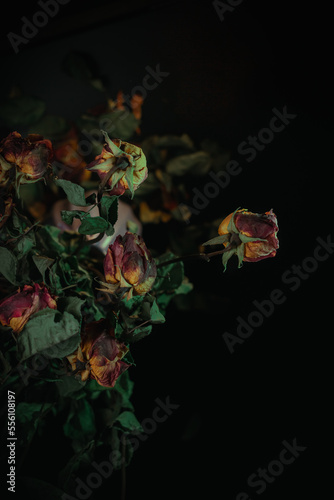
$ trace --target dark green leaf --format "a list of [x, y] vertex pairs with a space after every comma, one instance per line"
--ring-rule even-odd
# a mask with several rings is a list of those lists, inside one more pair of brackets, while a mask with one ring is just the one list
[[113, 225], [116, 223], [118, 215], [118, 197], [116, 196], [103, 196], [101, 200], [101, 217], [102, 217]]
[[17, 265], [17, 259], [8, 249], [4, 247], [0, 247], [0, 260], [1, 264], [0, 268], [0, 272], [8, 281], [14, 285], [18, 284], [16, 277]]
[[20, 428], [20, 433], [19, 433], [21, 444], [28, 443], [33, 436], [36, 429], [42, 416], [52, 405], [52, 403], [39, 403], [34, 402], [30, 403], [24, 402], [20, 402], [16, 407], [16, 415], [17, 423]]
[[45, 282], [45, 274], [48, 268], [54, 263], [54, 259], [47, 257], [43, 256], [35, 255], [32, 258], [36, 266], [40, 272], [42, 276], [43, 282]]
[[82, 306], [85, 304], [85, 300], [78, 298], [80, 297], [74, 296], [68, 296], [66, 297], [62, 297], [58, 299], [57, 306], [58, 310], [69, 313], [75, 317], [80, 324], [81, 324], [82, 317], [81, 310]]
[[210, 155], [203, 151], [198, 151], [194, 153], [177, 156], [168, 161], [166, 168], [166, 172], [171, 175], [176, 176], [180, 176], [184, 175], [188, 173], [195, 175], [205, 175], [209, 170], [211, 166], [212, 161]]
[[123, 398], [128, 399], [131, 397], [133, 391], [134, 383], [130, 378], [129, 372], [125, 371], [117, 380], [115, 385], [114, 388], [122, 394]]
[[136, 432], [143, 432], [143, 429], [133, 412], [129, 411], [123, 411], [117, 418], [114, 425], [118, 428], [123, 432], [127, 433]]
[[27, 235], [20, 238], [17, 243], [16, 248], [16, 254], [18, 258], [22, 258], [22, 256], [27, 254], [34, 247], [36, 242], [34, 233], [31, 230]]
[[65, 249], [63, 245], [60, 243], [59, 238], [61, 234], [61, 230], [54, 226], [48, 225], [44, 225], [37, 230], [36, 236], [40, 245], [48, 255], [52, 254], [53, 256], [57, 256], [62, 253], [63, 253]]
[[38, 121], [44, 113], [46, 108], [45, 102], [35, 97], [29, 96], [18, 96], [1, 103], [0, 110], [0, 123], [1, 123], [11, 130], [17, 130], [30, 125]]
[[129, 342], [136, 342], [149, 335], [152, 331], [152, 325], [146, 325], [135, 329], [131, 334], [132, 335], [127, 335], [126, 337]]
[[89, 213], [82, 221], [82, 222], [78, 230], [80, 234], [90, 235], [104, 232], [108, 229], [109, 225], [109, 224], [106, 220], [101, 217], [91, 217]]
[[83, 389], [85, 385], [85, 383], [71, 375], [65, 375], [59, 379], [56, 383], [59, 393], [61, 397], [66, 397], [70, 396], [70, 397], [75, 399], [79, 399], [86, 396], [86, 394]]
[[[167, 264], [158, 268], [158, 274], [153, 287], [153, 290], [161, 292], [173, 291], [174, 290], [181, 285], [184, 275], [184, 267], [182, 261], [178, 261], [171, 264]], [[172, 253], [168, 252], [163, 255], [156, 259], [155, 259], [157, 264], [171, 260], [176, 256]]]
[[150, 309], [150, 320], [152, 324], [164, 323], [165, 322], [165, 318], [161, 312], [160, 313], [159, 307], [156, 301], [154, 301]]
[[65, 436], [80, 443], [85, 443], [94, 437], [96, 431], [95, 424], [95, 416], [91, 405], [86, 399], [83, 398], [71, 401], [71, 408], [67, 419], [63, 427]]
[[69, 210], [71, 211], [66, 210], [62, 210], [61, 213], [61, 217], [64, 222], [68, 225], [71, 226], [74, 218], [77, 218], [81, 220], [86, 216], [87, 216], [87, 212], [79, 210]]
[[62, 314], [56, 310], [46, 308], [34, 314], [25, 326], [20, 335], [17, 343], [19, 352], [21, 356], [21, 361], [29, 358], [37, 353], [41, 353], [47, 358], [61, 358], [72, 353], [78, 346], [81, 340], [80, 333], [80, 324], [74, 316], [66, 311]]
[[64, 190], [66, 195], [69, 202], [76, 206], [87, 206], [92, 203], [87, 203], [85, 196], [85, 192], [84, 188], [79, 185], [67, 180], [63, 179], [56, 179], [55, 184], [60, 187]]

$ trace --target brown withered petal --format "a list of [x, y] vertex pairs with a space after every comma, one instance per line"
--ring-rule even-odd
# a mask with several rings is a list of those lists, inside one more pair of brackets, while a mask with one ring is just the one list
[[52, 146], [50, 141], [37, 134], [29, 134], [26, 138], [22, 138], [21, 134], [15, 131], [11, 133], [0, 142], [0, 154], [8, 163], [16, 166], [18, 174], [20, 174], [20, 183], [39, 180], [44, 174], [53, 155]]
[[115, 338], [113, 329], [109, 325], [107, 320], [103, 319], [86, 325], [83, 333], [80, 347], [71, 355], [66, 357], [71, 364], [73, 370], [78, 370], [83, 381], [89, 378], [95, 379], [101, 385], [107, 387], [113, 387], [117, 379], [130, 365], [123, 361], [123, 358], [128, 351], [126, 346]]

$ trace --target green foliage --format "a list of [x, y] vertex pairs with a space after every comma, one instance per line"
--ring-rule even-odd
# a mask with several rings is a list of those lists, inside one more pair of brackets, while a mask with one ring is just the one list
[[86, 199], [85, 195], [85, 191], [83, 187], [78, 184], [73, 183], [70, 181], [62, 179], [56, 179], [55, 184], [63, 189], [67, 197], [68, 201], [72, 204], [76, 206], [83, 206], [83, 207], [87, 206], [92, 205], [94, 198], [90, 197]]
[[16, 275], [17, 267], [17, 260], [11, 251], [4, 247], [0, 247], [0, 259], [1, 263], [0, 272], [8, 281], [14, 285], [18, 284], [17, 283]]
[[[0, 280], [5, 289], [4, 295], [20, 294], [25, 284], [40, 286], [27, 288], [36, 294], [29, 299], [25, 294], [14, 315], [27, 315], [22, 331], [14, 332], [10, 326], [1, 325], [0, 356], [2, 388], [17, 390], [17, 431], [22, 437], [22, 446], [26, 451], [32, 446], [36, 435], [45, 437], [47, 429], [46, 417], [56, 420], [73, 452], [59, 475], [61, 487], [71, 486], [76, 476], [87, 469], [98, 453], [115, 452], [128, 464], [133, 453], [130, 441], [122, 438], [143, 432], [131, 400], [133, 385], [128, 369], [118, 377], [113, 388], [100, 385], [88, 374], [91, 368], [89, 354], [94, 343], [84, 352], [86, 326], [103, 319], [125, 353], [122, 360], [129, 365], [136, 366], [130, 349], [131, 345], [149, 335], [157, 325], [164, 323], [168, 304], [175, 296], [187, 294], [193, 286], [185, 279], [183, 262], [168, 262], [176, 257], [170, 251], [157, 258], [158, 274], [152, 289], [144, 295], [135, 295], [128, 299], [115, 294], [116, 285], [108, 284], [106, 294], [98, 288], [98, 283], [104, 283], [103, 255], [85, 236], [89, 235], [112, 236], [118, 217], [118, 196], [109, 196], [108, 188], [101, 184], [97, 189], [97, 195], [86, 196], [86, 190], [78, 183], [59, 178], [55, 179], [51, 176], [37, 188], [23, 186], [20, 202], [13, 192], [14, 208], [0, 231]], [[31, 211], [24, 209], [34, 203], [51, 186], [52, 196], [66, 197], [74, 210], [61, 210], [62, 221], [70, 227], [77, 218], [80, 224], [77, 232], [64, 230], [50, 223], [48, 216], [32, 219]], [[124, 138], [138, 126], [138, 121], [126, 110], [115, 110], [109, 114], [124, 133], [118, 135]], [[69, 131], [67, 121], [61, 119], [53, 121], [49, 117], [39, 118], [38, 126], [47, 130], [57, 139]], [[22, 478], [37, 499], [45, 494], [46, 488], [51, 488], [50, 499], [60, 492], [40, 478]], [[127, 169], [128, 196], [134, 196], [133, 167]], [[150, 175], [146, 189], [142, 193], [150, 192], [161, 185], [156, 176]], [[116, 154], [120, 153], [104, 131], [104, 136]], [[129, 230], [136, 233], [139, 227], [130, 221], [127, 225]], [[171, 175], [165, 172], [161, 175], [167, 187]], [[198, 155], [190, 161], [203, 162], [204, 155]], [[82, 68], [77, 68], [74, 78], [82, 76]], [[188, 169], [188, 158], [183, 168]], [[118, 461], [113, 468], [121, 467]], [[167, 167], [173, 171], [173, 163]], [[56, 308], [45, 307], [50, 304]]]
[[[178, 295], [188, 293], [194, 288], [184, 275], [184, 266], [182, 261], [178, 261], [158, 267], [158, 276], [151, 291], [156, 297], [156, 301], [160, 310], [164, 314], [171, 300]], [[167, 252], [156, 259], [157, 265], [173, 260], [175, 256], [172, 252]]]
[[18, 339], [17, 344], [21, 362], [38, 353], [47, 358], [61, 358], [72, 353], [78, 346], [80, 342], [80, 324], [76, 318], [71, 314], [65, 311], [61, 313], [57, 310], [46, 308], [34, 314], [23, 329]]

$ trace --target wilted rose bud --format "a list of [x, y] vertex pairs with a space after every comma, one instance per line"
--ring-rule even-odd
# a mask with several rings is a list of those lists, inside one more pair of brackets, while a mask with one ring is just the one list
[[100, 155], [96, 156], [95, 160], [87, 166], [88, 170], [97, 172], [102, 182], [105, 182], [109, 194], [119, 196], [129, 191], [133, 197], [134, 192], [147, 177], [148, 173], [146, 162], [146, 158], [141, 148], [126, 142], [119, 139], [110, 140], [107, 134], [103, 131], [106, 141]]
[[229, 259], [233, 254], [237, 254], [239, 261], [239, 268], [243, 261], [248, 262], [256, 262], [276, 255], [276, 251], [279, 247], [279, 242], [277, 236], [278, 228], [276, 215], [271, 210], [263, 214], [258, 214], [250, 212], [245, 209], [239, 209], [226, 217], [219, 226], [218, 231], [219, 236], [208, 241], [203, 245], [210, 245], [222, 243], [226, 247], [226, 251], [223, 255], [223, 263], [225, 267]]
[[9, 326], [12, 328], [15, 333], [19, 333], [33, 314], [48, 307], [55, 310], [57, 306], [55, 299], [50, 294], [47, 288], [44, 284], [39, 285], [36, 282], [33, 286], [29, 285], [25, 285], [22, 290], [7, 298], [3, 299], [0, 303], [0, 321], [2, 325]]
[[145, 295], [152, 287], [156, 277], [157, 269], [154, 261], [141, 236], [127, 231], [124, 236], [119, 235], [109, 247], [104, 262], [104, 268], [105, 278], [111, 291], [116, 291], [120, 290], [127, 293], [127, 297], [131, 298], [132, 294], [141, 295]]
[[8, 218], [11, 214], [13, 206], [13, 202], [12, 197], [8, 196], [5, 200], [0, 194], [0, 229], [5, 225]]
[[16, 165], [16, 174], [17, 184], [23, 184], [31, 182], [35, 182], [42, 178], [53, 155], [51, 142], [40, 135], [34, 134], [29, 134], [24, 140], [18, 132], [13, 132], [0, 142], [0, 154], [9, 165]]
[[81, 344], [74, 354], [66, 357], [71, 364], [73, 370], [76, 370], [81, 376], [82, 382], [90, 378], [95, 379], [101, 386], [112, 387], [115, 385], [117, 379], [130, 365], [121, 360], [129, 350], [126, 345], [115, 339], [113, 330], [107, 323], [105, 319], [100, 320], [86, 325], [82, 338]]

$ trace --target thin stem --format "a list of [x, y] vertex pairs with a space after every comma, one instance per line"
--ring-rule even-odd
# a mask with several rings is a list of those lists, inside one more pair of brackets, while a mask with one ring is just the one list
[[125, 332], [128, 334], [130, 334], [138, 328], [139, 328], [152, 321], [150, 320], [152, 319], [149, 319], [145, 321], [135, 327], [129, 331]]
[[[118, 166], [116, 164], [108, 173], [104, 178], [100, 184], [99, 187], [97, 195], [97, 201], [95, 205], [99, 207], [99, 214], [100, 212], [100, 205], [103, 192], [104, 188], [114, 172], [117, 170]], [[93, 239], [87, 240], [86, 238], [86, 242], [90, 245], [94, 244], [98, 242], [103, 238], [105, 233], [103, 232]]]
[[211, 257], [215, 257], [214, 256], [223, 254], [237, 247], [237, 242], [232, 241], [226, 248], [209, 253], [188, 254], [188, 255], [177, 257], [168, 261], [157, 264], [157, 268], [162, 267], [173, 263], [190, 259], [195, 258], [199, 258], [204, 260], [209, 263]]

